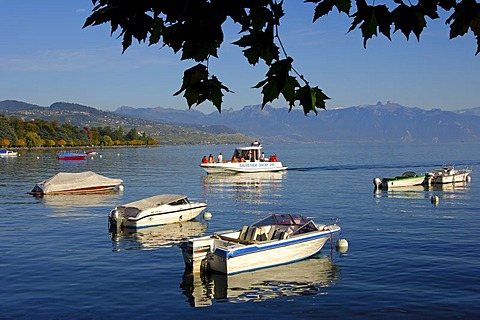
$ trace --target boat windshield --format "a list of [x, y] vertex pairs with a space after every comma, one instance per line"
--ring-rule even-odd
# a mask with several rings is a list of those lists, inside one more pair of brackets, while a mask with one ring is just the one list
[[253, 224], [253, 226], [277, 225], [281, 225], [302, 226], [307, 224], [312, 221], [311, 220], [305, 217], [299, 215], [283, 214], [273, 214]]
[[239, 159], [243, 158], [243, 159], [252, 161], [256, 161], [260, 159], [260, 155], [261, 147], [239, 147], [241, 148], [236, 148], [233, 157], [235, 157]]

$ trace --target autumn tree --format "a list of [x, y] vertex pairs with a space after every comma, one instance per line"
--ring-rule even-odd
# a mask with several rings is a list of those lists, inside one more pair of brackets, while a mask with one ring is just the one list
[[[113, 0], [92, 0], [93, 5], [92, 14], [86, 19], [84, 27], [109, 23], [111, 27], [111, 34], [117, 34], [122, 40], [123, 51], [130, 47], [133, 40], [147, 43], [151, 46], [156, 45], [169, 47], [176, 53], [181, 53], [180, 60], [191, 60], [197, 64], [184, 71], [182, 86], [174, 95], [183, 94], [189, 108], [209, 100], [220, 112], [224, 93], [232, 92], [209, 70], [208, 63], [210, 58], [218, 58], [218, 50], [224, 42], [224, 25], [227, 20], [233, 21], [239, 28], [240, 37], [233, 44], [240, 48], [248, 62], [252, 65], [262, 62], [269, 68], [264, 78], [253, 88], [260, 89], [263, 96], [262, 108], [268, 103], [282, 97], [288, 102], [290, 110], [296, 105], [302, 106], [305, 114], [326, 108], [326, 100], [330, 98], [317, 86], [312, 86], [293, 66], [294, 59], [288, 55], [279, 35], [281, 20], [284, 15], [283, 1], [269, 0], [155, 0], [135, 1]], [[474, 0], [419, 0], [415, 2], [400, 0], [377, 4], [374, 0], [370, 4], [365, 0], [304, 0], [314, 6], [312, 18], [314, 22], [335, 10], [351, 19], [350, 31], [360, 29], [365, 47], [369, 39], [380, 34], [390, 39], [393, 33], [401, 32], [408, 40], [412, 34], [418, 39], [427, 26], [427, 20], [439, 19], [439, 9], [451, 13], [445, 22], [450, 28], [450, 39], [461, 36], [471, 31], [477, 39], [477, 55], [480, 51], [480, 5]]]
[[40, 136], [35, 132], [32, 132], [30, 131], [26, 133], [25, 138], [26, 145], [28, 148], [41, 147], [42, 145], [42, 140]]

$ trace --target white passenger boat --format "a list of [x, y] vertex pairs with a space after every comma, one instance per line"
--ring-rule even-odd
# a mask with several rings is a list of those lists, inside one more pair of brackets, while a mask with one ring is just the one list
[[431, 172], [427, 173], [427, 177], [430, 183], [435, 184], [459, 183], [468, 181], [470, 178], [470, 174], [474, 171], [468, 168], [462, 169], [456, 169], [452, 164], [447, 164], [440, 168], [435, 170]]
[[217, 162], [211, 156], [209, 160], [205, 157], [200, 166], [208, 173], [244, 173], [267, 172], [274, 172], [287, 170], [287, 166], [283, 166], [282, 162], [278, 161], [276, 154], [266, 157], [262, 151], [262, 146], [257, 140], [249, 146], [241, 147], [237, 147], [234, 152], [231, 159]]
[[111, 228], [121, 229], [122, 228], [138, 228], [155, 226], [172, 223], [188, 221], [193, 219], [199, 215], [202, 211], [206, 209], [207, 204], [202, 202], [191, 202], [185, 195], [173, 194], [161, 194], [115, 207], [109, 214], [109, 223]]
[[402, 175], [393, 177], [380, 179], [381, 178], [374, 178], [373, 182], [376, 189], [381, 189], [386, 190], [394, 188], [408, 187], [421, 185], [425, 183], [425, 175], [423, 174], [418, 175], [418, 174], [412, 171], [406, 171]]
[[46, 180], [37, 183], [29, 194], [37, 196], [42, 196], [47, 194], [70, 193], [81, 193], [102, 192], [114, 190], [119, 187], [123, 180], [119, 179], [109, 178], [95, 173], [91, 171], [85, 171], [87, 172], [71, 173], [61, 172]]
[[209, 236], [190, 239], [180, 245], [186, 267], [190, 269], [195, 273], [208, 271], [226, 274], [232, 274], [279, 265], [285, 264], [304, 259], [313, 255], [321, 250], [327, 240], [332, 241], [333, 234], [340, 232], [340, 228], [336, 223], [317, 225], [311, 219], [299, 215], [287, 214], [272, 214], [249, 226], [245, 226], [240, 230], [219, 232]]
[[0, 150], [0, 158], [1, 158], [17, 157], [18, 156], [18, 152], [13, 151], [9, 150]]

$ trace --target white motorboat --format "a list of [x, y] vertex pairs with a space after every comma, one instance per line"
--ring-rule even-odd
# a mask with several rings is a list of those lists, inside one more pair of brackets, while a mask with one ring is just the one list
[[459, 183], [469, 181], [470, 175], [473, 171], [473, 170], [467, 168], [463, 169], [456, 169], [452, 164], [447, 164], [440, 168], [435, 170], [431, 172], [427, 173], [427, 178], [430, 184], [436, 184]]
[[37, 196], [42, 196], [47, 194], [70, 193], [80, 193], [103, 192], [119, 189], [123, 180], [110, 178], [97, 174], [91, 171], [85, 171], [87, 172], [71, 173], [61, 172], [46, 180], [37, 183], [29, 194]]
[[274, 172], [287, 170], [287, 166], [283, 166], [282, 162], [278, 161], [276, 154], [272, 155], [267, 158], [262, 151], [262, 146], [257, 140], [249, 146], [241, 147], [236, 147], [231, 160], [223, 160], [216, 163], [212, 156], [208, 160], [205, 156], [200, 165], [208, 174], [215, 173], [245, 173], [268, 172]]
[[304, 259], [309, 257], [320, 251], [326, 242], [336, 233], [340, 232], [340, 228], [336, 223], [317, 225], [309, 218], [292, 214], [278, 214], [274, 213], [259, 221], [249, 226], [245, 226], [240, 230], [219, 232], [209, 236], [194, 238], [184, 242], [180, 245], [186, 267], [190, 269], [195, 273], [209, 271], [224, 274], [232, 274], [285, 264]]
[[122, 228], [135, 228], [150, 227], [172, 223], [188, 221], [193, 219], [199, 215], [202, 211], [206, 209], [207, 204], [202, 202], [191, 202], [185, 195], [173, 194], [161, 194], [115, 207], [109, 214], [109, 223], [111, 228], [121, 229]]
[[392, 188], [407, 187], [416, 186], [421, 185], [425, 183], [425, 175], [422, 174], [420, 175], [412, 171], [406, 171], [401, 176], [397, 176], [393, 177], [380, 179], [381, 178], [374, 178], [373, 182], [376, 189], [380, 189], [387, 190]]
[[1, 158], [17, 157], [18, 156], [18, 152], [13, 151], [9, 150], [0, 150], [0, 158]]

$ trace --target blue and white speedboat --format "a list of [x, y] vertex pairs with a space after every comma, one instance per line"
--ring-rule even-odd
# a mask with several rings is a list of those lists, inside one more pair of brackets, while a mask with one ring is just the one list
[[272, 214], [251, 225], [245, 226], [240, 230], [219, 232], [209, 236], [190, 239], [180, 245], [186, 267], [192, 269], [193, 272], [214, 272], [224, 274], [232, 274], [284, 264], [305, 259], [315, 254], [321, 250], [327, 240], [331, 239], [334, 234], [339, 233], [341, 229], [336, 223], [316, 225], [312, 219], [298, 215], [290, 214]]

